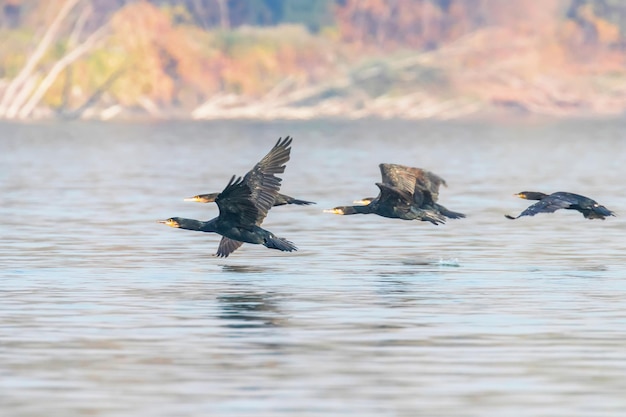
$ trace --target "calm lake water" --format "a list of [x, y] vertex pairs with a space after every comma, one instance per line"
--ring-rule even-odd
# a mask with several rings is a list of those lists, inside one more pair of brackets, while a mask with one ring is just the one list
[[[0, 407], [2, 417], [143, 416], [624, 416], [626, 406], [626, 121], [517, 124], [317, 121], [295, 122], [0, 124]], [[295, 137], [281, 191], [319, 204], [307, 207], [285, 206], [272, 209], [263, 226], [297, 244], [299, 252], [286, 253], [246, 244], [227, 259], [213, 258], [219, 239], [217, 235], [169, 228], [155, 222], [175, 215], [206, 220], [217, 215], [217, 206], [183, 202], [182, 198], [222, 189], [232, 174], [244, 174], [285, 134]], [[449, 187], [441, 190], [439, 202], [468, 216], [440, 226], [372, 216], [335, 216], [321, 210], [376, 194], [380, 162], [394, 162], [430, 169], [448, 180]], [[530, 204], [511, 195], [522, 190], [570, 191], [590, 196], [619, 214], [605, 221], [587, 221], [578, 212], [566, 211], [509, 221], [503, 214], [517, 214]]]

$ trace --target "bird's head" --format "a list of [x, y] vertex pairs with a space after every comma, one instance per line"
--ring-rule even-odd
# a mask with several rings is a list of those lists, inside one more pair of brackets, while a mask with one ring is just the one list
[[540, 192], [527, 191], [523, 191], [512, 195], [523, 199], [530, 200], [540, 200], [547, 196], [548, 195]]
[[344, 214], [344, 211], [342, 207], [335, 207], [337, 208], [329, 209], [324, 209], [323, 211], [324, 213], [328, 213], [342, 215]]
[[368, 205], [376, 198], [372, 197], [367, 197], [369, 198], [364, 198], [360, 200], [355, 200], [354, 199], [353, 204], [364, 205]]
[[159, 220], [158, 223], [164, 224], [168, 226], [176, 228], [180, 228], [181, 227], [181, 223], [180, 218], [176, 217], [172, 217], [174, 218], [169, 218], [165, 220]]
[[201, 202], [201, 198], [200, 195], [196, 195], [196, 196], [185, 198], [184, 197], [184, 201], [199, 202]]
[[329, 213], [341, 215], [350, 215], [360, 213], [370, 213], [370, 207], [366, 206], [340, 206], [330, 209], [325, 209], [324, 212]]
[[186, 198], [184, 198], [184, 201], [190, 201], [194, 202], [207, 203], [214, 202], [216, 197], [217, 197], [217, 193], [213, 193], [215, 194], [206, 194], [196, 195], [192, 197]]

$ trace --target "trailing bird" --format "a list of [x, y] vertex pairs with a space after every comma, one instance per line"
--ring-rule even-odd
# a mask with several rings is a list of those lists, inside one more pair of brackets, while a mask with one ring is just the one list
[[[420, 168], [410, 167], [398, 164], [381, 164], [380, 166], [383, 182], [389, 185], [403, 189], [408, 190], [414, 185], [415, 189], [413, 194], [415, 204], [421, 208], [437, 212], [445, 217], [454, 219], [465, 218], [465, 214], [449, 210], [444, 206], [438, 203], [439, 189], [441, 185], [447, 187], [445, 180], [432, 172]], [[353, 204], [368, 204], [375, 198], [369, 197], [363, 199], [354, 201]]]
[[380, 191], [378, 196], [359, 200], [357, 205], [349, 206], [339, 206], [324, 212], [343, 215], [360, 214], [375, 214], [390, 218], [399, 218], [405, 220], [415, 220], [428, 221], [436, 225], [445, 223], [445, 217], [456, 218], [465, 217], [464, 214], [450, 211], [437, 203], [439, 186], [446, 183], [442, 178], [428, 171], [396, 164], [380, 164], [382, 182], [376, 183]]
[[524, 216], [533, 216], [540, 213], [552, 213], [560, 209], [578, 210], [586, 219], [604, 219], [609, 216], [615, 216], [614, 212], [601, 205], [594, 200], [584, 196], [567, 192], [556, 192], [548, 195], [540, 192], [524, 191], [513, 195], [521, 198], [531, 200], [538, 200], [538, 202], [530, 206], [516, 217], [511, 216], [507, 214], [505, 217], [512, 220]]

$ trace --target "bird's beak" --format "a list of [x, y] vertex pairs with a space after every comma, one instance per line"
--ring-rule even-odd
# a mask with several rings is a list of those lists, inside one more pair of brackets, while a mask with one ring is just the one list
[[364, 205], [368, 205], [372, 202], [368, 200], [355, 200], [354, 199], [353, 204]]
[[171, 219], [166, 219], [168, 220], [159, 220], [156, 222], [172, 227], [176, 228], [180, 227], [179, 223]]
[[343, 210], [334, 208], [332, 209], [324, 209], [323, 212], [325, 213], [329, 213], [343, 215]]
[[198, 198], [194, 196], [195, 197], [184, 198], [183, 202], [184, 201], [188, 201], [197, 202], [199, 199]]
[[522, 194], [520, 193], [516, 193], [512, 195], [515, 197], [522, 198]]

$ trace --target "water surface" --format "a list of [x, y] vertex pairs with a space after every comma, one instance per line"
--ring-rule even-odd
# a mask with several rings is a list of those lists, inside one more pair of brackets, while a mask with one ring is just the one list
[[[626, 411], [626, 224], [623, 216], [592, 222], [570, 211], [510, 221], [502, 215], [520, 213], [529, 203], [511, 196], [517, 191], [571, 191], [590, 196], [619, 214], [626, 213], [626, 123], [617, 121], [508, 125], [374, 121], [329, 122], [240, 122], [124, 124], [79, 123], [0, 126], [0, 407], [3, 416], [407, 416], [622, 416]], [[247, 244], [225, 260], [213, 257], [220, 239], [216, 235], [172, 229], [155, 222], [173, 215], [207, 220], [217, 214], [216, 206], [183, 202], [181, 198], [222, 189], [232, 174], [243, 174], [272, 147], [278, 137], [290, 134], [295, 140], [281, 191], [319, 204], [307, 207], [285, 206], [272, 209], [263, 226], [298, 245], [299, 252], [285, 253]], [[432, 169], [450, 183], [440, 194], [440, 203], [469, 216], [440, 226], [368, 216], [334, 216], [321, 210], [377, 194], [378, 163], [392, 162]]]

